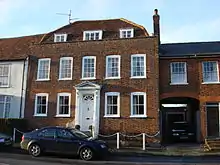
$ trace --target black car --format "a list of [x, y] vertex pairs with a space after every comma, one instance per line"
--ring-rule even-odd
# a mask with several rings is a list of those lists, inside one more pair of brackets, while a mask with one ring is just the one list
[[172, 125], [171, 135], [174, 141], [192, 141], [194, 139], [195, 135], [195, 134], [192, 130], [188, 123], [189, 122], [184, 121], [180, 121], [178, 122], [174, 122]]
[[9, 148], [13, 145], [13, 141], [12, 137], [3, 133], [0, 133], [0, 148]]
[[86, 160], [91, 160], [95, 157], [101, 157], [108, 153], [108, 148], [107, 144], [103, 141], [95, 139], [93, 139], [84, 133], [76, 129], [71, 128], [59, 127], [43, 127], [45, 128], [38, 129], [28, 133], [24, 133], [22, 137], [22, 140], [20, 144], [21, 148], [28, 151], [30, 155], [34, 156], [35, 157], [39, 156], [43, 152], [53, 152], [60, 153], [73, 154], [79, 156], [81, 159]]

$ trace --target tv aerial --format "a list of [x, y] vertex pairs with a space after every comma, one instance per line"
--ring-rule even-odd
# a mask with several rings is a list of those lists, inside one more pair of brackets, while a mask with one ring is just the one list
[[68, 16], [68, 21], [70, 25], [71, 21], [79, 19], [80, 18], [72, 18], [71, 19], [72, 13], [70, 9], [69, 14], [63, 13], [57, 13], [55, 14], [61, 15]]

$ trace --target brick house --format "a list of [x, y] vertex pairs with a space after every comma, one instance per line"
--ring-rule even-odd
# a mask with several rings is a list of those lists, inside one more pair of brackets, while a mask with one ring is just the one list
[[28, 63], [29, 59], [26, 51], [31, 43], [36, 41], [38, 36], [29, 36], [27, 37], [9, 38], [0, 39], [0, 118], [23, 118], [24, 114], [26, 95], [26, 90], [28, 71], [27, 73]]
[[[188, 120], [196, 135], [195, 140], [198, 141], [203, 141], [207, 137], [215, 137], [220, 135], [219, 110], [219, 102], [220, 98], [219, 91], [219, 62], [220, 42], [193, 42], [190, 43], [162, 44], [160, 54], [160, 108], [163, 120], [162, 125], [162, 139], [170, 138], [166, 134], [170, 128], [170, 123], [176, 120]], [[174, 105], [172, 106], [165, 106], [167, 105]]]
[[26, 110], [24, 115], [30, 122], [31, 127], [35, 128], [47, 125], [80, 125], [80, 129], [84, 131], [88, 131], [90, 126], [93, 126], [95, 135], [101, 134], [111, 134], [119, 131], [130, 134], [136, 134], [144, 132], [151, 134], [156, 134], [159, 130], [159, 96], [159, 91], [158, 42], [157, 35], [150, 36], [145, 28], [137, 24], [125, 19], [112, 19], [110, 20], [78, 21], [48, 33], [43, 36], [38, 43], [31, 45], [28, 52], [30, 56], [28, 69], [29, 77], [27, 85]]
[[[187, 120], [195, 134], [194, 141], [202, 141], [207, 137], [215, 137], [220, 135], [219, 108], [220, 97], [219, 92], [219, 62], [220, 42], [203, 42], [160, 44], [160, 31], [159, 16], [156, 9], [153, 18], [154, 35], [150, 35], [144, 27], [125, 19], [119, 19], [88, 21], [78, 21], [60, 28], [54, 31], [42, 35], [5, 39], [0, 39], [0, 68], [3, 61], [20, 61], [28, 63], [27, 74], [27, 86], [18, 89], [25, 89], [21, 100], [26, 100], [24, 113], [20, 107], [13, 111], [19, 112], [17, 118], [23, 117], [29, 121], [31, 129], [48, 125], [57, 125], [68, 126], [80, 125], [81, 130], [87, 131], [92, 125], [96, 134], [111, 134], [119, 131], [128, 134], [148, 133], [152, 135], [160, 131], [161, 141], [169, 141], [173, 122]], [[18, 72], [13, 72], [10, 77], [17, 76]]]

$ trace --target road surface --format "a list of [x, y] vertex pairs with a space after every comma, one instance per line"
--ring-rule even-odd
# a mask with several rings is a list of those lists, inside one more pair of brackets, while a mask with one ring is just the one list
[[215, 165], [220, 164], [220, 158], [218, 157], [164, 157], [156, 156], [138, 157], [129, 157], [109, 156], [107, 159], [103, 160], [86, 162], [70, 156], [47, 155], [36, 158], [30, 156], [30, 155], [23, 153], [6, 153], [0, 152], [0, 165], [40, 165], [38, 164], [47, 165], [79, 165], [77, 164], [84, 165], [106, 165], [104, 164], [113, 165], [120, 165], [122, 164], [127, 165], [132, 164], [130, 165], [137, 164], [153, 164], [161, 165], [164, 164], [170, 165], [175, 164], [193, 165], [198, 164], [206, 165], [211, 164]]

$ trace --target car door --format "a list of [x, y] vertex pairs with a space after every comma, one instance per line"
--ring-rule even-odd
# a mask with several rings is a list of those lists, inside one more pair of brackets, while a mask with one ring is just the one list
[[49, 151], [56, 152], [56, 140], [55, 142], [56, 129], [52, 128], [46, 128], [39, 132], [37, 136], [38, 136], [38, 141], [40, 145], [44, 150]]
[[78, 154], [77, 153], [78, 149], [80, 145], [80, 140], [76, 137], [69, 131], [66, 129], [64, 129], [60, 128], [62, 129], [57, 129], [56, 141], [57, 145], [56, 146], [58, 151], [64, 153]]

